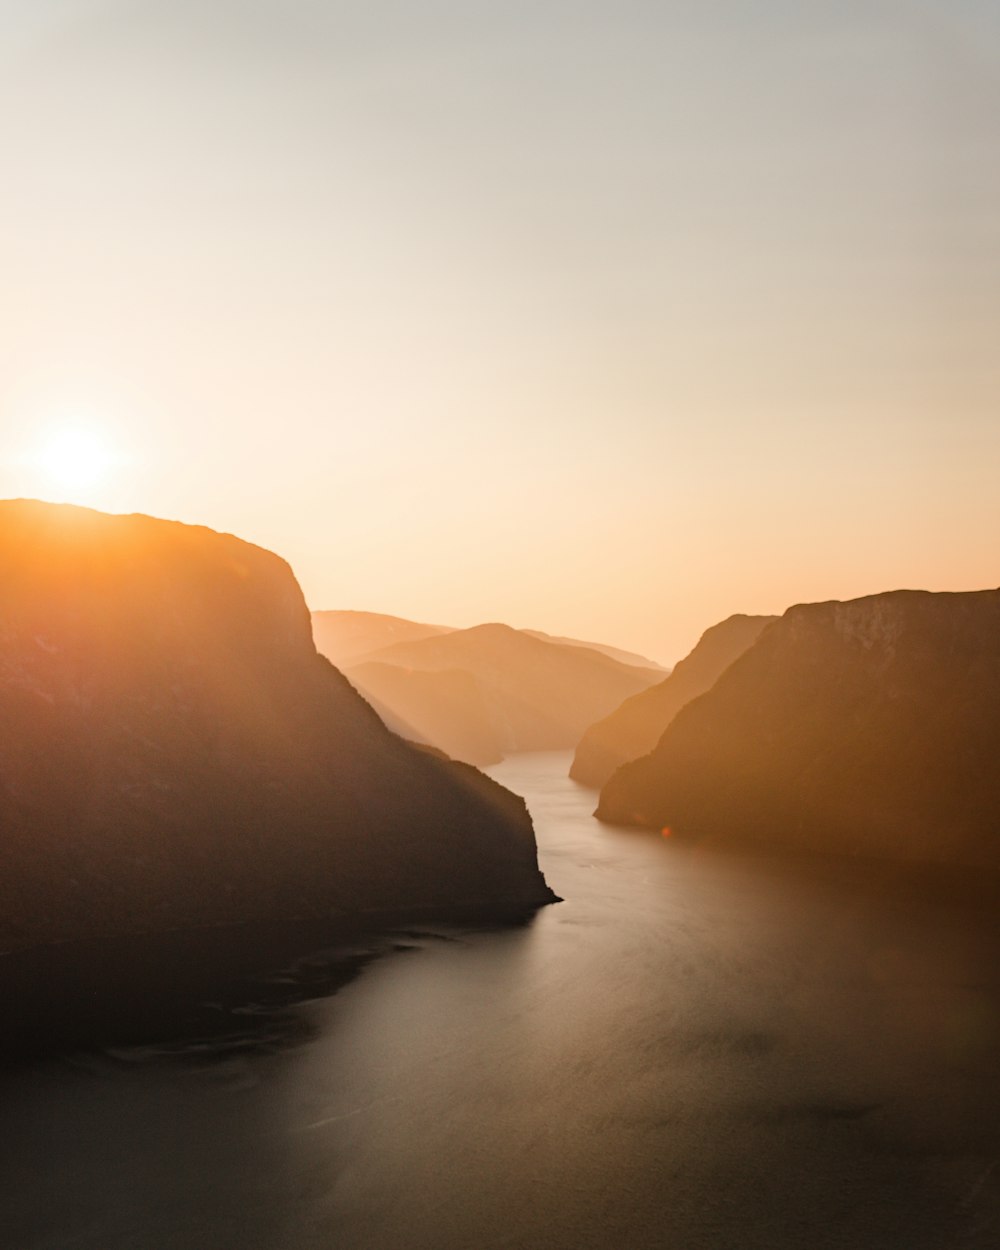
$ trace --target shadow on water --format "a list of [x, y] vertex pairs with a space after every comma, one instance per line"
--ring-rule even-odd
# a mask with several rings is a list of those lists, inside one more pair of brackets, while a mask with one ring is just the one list
[[0, 1061], [11, 1063], [96, 1049], [155, 1046], [160, 1055], [222, 1057], [243, 1052], [263, 1053], [309, 1041], [315, 1030], [308, 1014], [295, 1010], [302, 1002], [331, 996], [357, 976], [365, 966], [384, 955], [415, 950], [430, 942], [459, 940], [448, 927], [515, 929], [529, 924], [534, 914], [519, 909], [486, 922], [480, 913], [455, 911], [429, 919], [409, 912], [385, 913], [369, 926], [353, 920], [302, 921], [235, 926], [96, 940], [17, 951], [0, 958], [0, 1000], [7, 1005], [0, 1023]]

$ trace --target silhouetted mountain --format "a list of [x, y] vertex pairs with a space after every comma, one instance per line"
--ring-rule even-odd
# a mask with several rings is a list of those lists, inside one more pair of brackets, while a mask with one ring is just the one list
[[369, 914], [384, 909], [474, 907], [489, 915], [510, 905], [537, 906], [553, 899], [539, 872], [531, 824], [522, 801], [474, 770], [415, 750], [396, 737], [313, 645], [308, 611], [289, 567], [275, 555], [224, 534], [141, 516], [115, 517], [77, 508], [17, 500], [0, 504], [0, 950], [102, 934], [171, 930], [271, 918]]
[[[367, 657], [368, 661], [437, 676], [439, 681], [405, 683], [401, 678], [392, 689], [384, 676], [377, 690], [366, 686], [366, 666], [350, 667], [345, 672], [361, 691], [382, 704], [396, 721], [415, 724], [422, 730], [436, 723], [433, 744], [455, 753], [460, 759], [483, 760], [484, 742], [496, 741], [502, 753], [565, 748], [574, 745], [584, 727], [619, 704], [627, 696], [649, 686], [661, 676], [660, 672], [622, 663], [599, 652], [581, 646], [545, 641], [502, 624], [488, 624], [408, 643], [395, 644]], [[439, 675], [457, 670], [473, 676], [479, 691], [479, 699], [454, 700], [455, 714], [452, 718], [440, 704], [430, 707], [443, 683]], [[480, 708], [485, 708], [489, 733], [485, 731]], [[420, 700], [426, 696], [429, 706], [421, 709]]]
[[802, 849], [1000, 868], [1000, 590], [954, 594], [900, 591], [850, 601], [794, 606], [719, 678], [711, 690], [682, 708], [651, 754], [618, 770], [602, 792], [597, 815], [603, 820], [669, 829], [682, 835], [716, 836], [747, 844], [779, 844]]
[[313, 636], [317, 650], [340, 668], [350, 663], [357, 663], [370, 653], [397, 642], [413, 641], [450, 632], [449, 627], [419, 623], [391, 615], [351, 610], [331, 610], [312, 612]]
[[[454, 627], [421, 623], [391, 615], [351, 610], [329, 610], [312, 612], [314, 638], [318, 650], [340, 668], [350, 663], [359, 664], [375, 653], [398, 642], [411, 642], [455, 632]], [[597, 651], [626, 664], [667, 672], [665, 667], [641, 655], [605, 644], [548, 634], [542, 631], [526, 629], [519, 632], [544, 641]]]
[[586, 785], [600, 788], [621, 765], [651, 751], [677, 712], [692, 699], [710, 689], [722, 672], [756, 640], [762, 630], [776, 617], [735, 615], [706, 631], [690, 654], [673, 669], [670, 675], [656, 685], [631, 697], [604, 719], [589, 727], [578, 744], [569, 776]]
[[657, 670], [663, 673], [669, 671], [666, 667], [642, 655], [605, 644], [561, 636], [556, 636], [537, 630], [526, 629], [522, 631], [532, 637], [548, 642], [594, 650], [620, 662], [646, 669]]
[[415, 743], [433, 745], [451, 758], [481, 766], [500, 762], [504, 754], [499, 731], [478, 680], [470, 672], [454, 669], [427, 671], [400, 667], [393, 664], [369, 662], [350, 669], [349, 678], [393, 731]]

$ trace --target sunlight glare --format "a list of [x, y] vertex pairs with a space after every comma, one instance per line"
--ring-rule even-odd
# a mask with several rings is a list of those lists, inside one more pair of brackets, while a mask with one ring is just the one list
[[44, 440], [37, 455], [37, 465], [52, 487], [63, 493], [64, 500], [74, 502], [88, 498], [93, 490], [103, 484], [117, 464], [118, 458], [108, 439], [95, 429], [79, 426], [68, 426], [51, 431]]

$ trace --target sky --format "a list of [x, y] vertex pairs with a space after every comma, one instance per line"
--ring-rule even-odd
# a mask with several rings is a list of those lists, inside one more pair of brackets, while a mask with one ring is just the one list
[[[208, 524], [273, 549], [290, 561], [313, 608], [361, 608], [458, 626], [494, 620], [614, 643], [672, 663], [721, 617], [897, 588], [972, 589], [1000, 583], [1000, 7], [977, 0], [938, 3], [831, 0], [365, 0], [120, 0], [0, 0], [0, 496], [42, 496]], [[89, 442], [104, 446], [104, 464], [75, 477]], [[57, 438], [75, 438], [68, 468], [49, 453]]]

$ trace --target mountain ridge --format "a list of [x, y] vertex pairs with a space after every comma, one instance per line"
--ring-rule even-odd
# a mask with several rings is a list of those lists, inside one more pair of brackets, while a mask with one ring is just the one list
[[[389, 721], [412, 724], [435, 745], [466, 761], [476, 763], [496, 763], [495, 749], [483, 745], [488, 737], [497, 743], [503, 755], [520, 751], [564, 749], [574, 746], [585, 725], [660, 678], [660, 672], [622, 663], [597, 650], [547, 641], [500, 622], [487, 622], [467, 629], [388, 646], [366, 656], [363, 663], [344, 670], [360, 691], [390, 713]], [[468, 695], [463, 706], [456, 705], [450, 722], [442, 715], [448, 695], [445, 685], [454, 681], [439, 675], [457, 671], [468, 673], [477, 683], [478, 695]], [[365, 685], [366, 670], [370, 680], [376, 671], [380, 681]], [[396, 668], [400, 674], [392, 679], [388, 669]], [[428, 728], [436, 716], [437, 732]]]
[[626, 700], [608, 716], [588, 727], [577, 745], [569, 776], [581, 783], [599, 788], [605, 784], [618, 767], [651, 751], [674, 716], [687, 702], [708, 690], [729, 664], [748, 647], [775, 617], [735, 614], [704, 632], [693, 650], [660, 682]]
[[403, 907], [539, 905], [553, 898], [538, 870], [533, 835], [523, 802], [474, 770], [418, 752], [395, 736], [313, 644], [310, 615], [287, 561], [231, 535], [140, 515], [122, 516], [34, 501], [0, 502], [0, 826], [3, 836], [0, 888], [0, 950], [85, 937], [295, 916], [324, 916]]
[[682, 836], [846, 854], [1000, 869], [1000, 777], [995, 766], [1000, 740], [1000, 591], [938, 592], [899, 590], [848, 601], [793, 606], [726, 670], [713, 687], [680, 710], [652, 753], [619, 769], [601, 791], [598, 819], [671, 831]]

